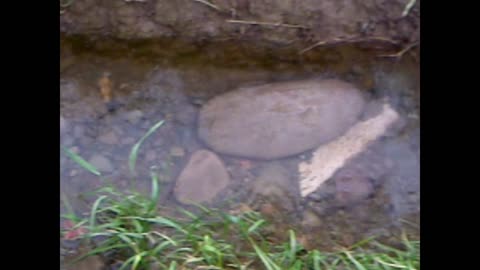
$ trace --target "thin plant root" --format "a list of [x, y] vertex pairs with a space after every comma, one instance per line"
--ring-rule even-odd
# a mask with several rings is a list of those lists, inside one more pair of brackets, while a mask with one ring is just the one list
[[388, 43], [394, 45], [398, 45], [398, 42], [395, 41], [384, 37], [371, 37], [367, 38], [359, 37], [352, 37], [348, 38], [335, 38], [328, 40], [324, 41], [320, 41], [300, 51], [299, 54], [303, 54], [315, 48], [323, 46], [337, 45], [343, 43], [349, 43], [368, 42], [379, 41]]
[[218, 11], [221, 11], [221, 9], [217, 6], [205, 0], [194, 0], [192, 1], [198, 2], [205, 5]]
[[401, 58], [405, 53], [409, 51], [413, 48], [419, 45], [419, 42], [415, 42], [410, 44], [401, 50], [396, 53], [392, 54], [387, 54], [379, 55], [379, 57], [394, 58]]
[[308, 29], [308, 27], [300, 25], [288, 24], [281, 23], [265, 22], [253, 21], [235, 20], [225, 20], [229, 23], [242, 24], [256, 25], [271, 26], [278, 27], [297, 28]]

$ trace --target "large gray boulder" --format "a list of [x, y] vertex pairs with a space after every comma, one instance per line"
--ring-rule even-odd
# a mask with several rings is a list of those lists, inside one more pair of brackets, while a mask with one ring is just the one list
[[217, 152], [230, 155], [262, 159], [272, 159], [290, 156], [312, 149], [341, 135], [351, 126], [355, 123], [365, 108], [365, 101], [362, 93], [351, 84], [337, 80], [313, 80], [300, 81], [268, 84], [259, 86], [241, 88], [216, 97], [205, 104], [200, 111], [198, 132], [200, 139]]

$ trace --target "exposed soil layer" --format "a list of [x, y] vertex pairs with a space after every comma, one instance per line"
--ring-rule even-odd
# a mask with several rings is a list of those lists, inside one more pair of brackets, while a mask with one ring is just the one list
[[188, 0], [165, 1], [161, 0], [128, 1], [122, 0], [73, 0], [67, 5], [61, 6], [60, 23], [60, 32], [69, 35], [81, 35], [119, 38], [132, 40], [141, 39], [163, 39], [167, 38], [192, 40], [197, 42], [210, 41], [241, 40], [269, 46], [294, 48], [299, 50], [306, 49], [315, 44], [320, 45], [342, 42], [367, 42], [369, 47], [375, 47], [379, 44], [384, 45], [408, 46], [419, 42], [420, 16], [420, 1], [414, 1], [413, 7], [410, 0], [257, 0], [212, 0], [208, 1]]

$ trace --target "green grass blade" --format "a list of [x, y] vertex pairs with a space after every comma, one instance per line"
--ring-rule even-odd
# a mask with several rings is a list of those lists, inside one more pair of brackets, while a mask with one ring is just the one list
[[96, 167], [91, 164], [84, 159], [82, 157], [70, 150], [65, 147], [62, 147], [63, 149], [71, 159], [83, 168], [88, 171], [95, 175], [100, 176], [101, 176], [101, 174]]
[[303, 265], [302, 261], [298, 260], [297, 259], [291, 267], [289, 267], [289, 270], [302, 270], [303, 266]]
[[248, 234], [249, 234], [253, 232], [258, 228], [265, 223], [265, 220], [261, 219], [263, 220], [260, 220], [256, 221], [253, 225], [249, 227], [248, 232], [247, 230]]
[[150, 234], [154, 234], [164, 239], [172, 245], [175, 246], [177, 246], [177, 243], [170, 237], [162, 233], [156, 231], [152, 231], [151, 233], [150, 231]]
[[344, 253], [346, 254], [348, 258], [355, 266], [358, 270], [367, 270], [364, 266], [353, 257], [350, 252], [346, 251]]
[[160, 217], [155, 217], [157, 218], [145, 219], [144, 220], [155, 223], [159, 225], [160, 225], [173, 228], [183, 233], [187, 233], [187, 231], [185, 230], [178, 224], [173, 221], [166, 218]]
[[312, 253], [312, 257], [313, 265], [314, 270], [321, 270], [320, 263], [322, 260], [322, 259], [318, 250], [314, 250]]
[[249, 239], [251, 244], [253, 247], [255, 251], [260, 258], [262, 262], [267, 269], [268, 270], [282, 270], [279, 266], [275, 264], [267, 254], [261, 249], [257, 246], [253, 240]]
[[152, 211], [156, 210], [156, 207], [159, 200], [160, 191], [159, 190], [159, 183], [158, 176], [153, 170], [151, 173], [152, 182], [151, 199], [151, 204], [149, 208], [150, 211]]
[[176, 261], [172, 261], [170, 264], [170, 265], [168, 269], [169, 270], [176, 270], [177, 268], [177, 262]]
[[142, 259], [142, 257], [143, 257], [148, 253], [144, 251], [144, 252], [141, 253], [134, 256], [134, 260], [133, 261], [131, 270], [136, 270]]
[[155, 247], [152, 251], [152, 255], [156, 255], [162, 251], [169, 246], [172, 246], [171, 242], [167, 241], [165, 241]]
[[150, 128], [147, 132], [132, 148], [129, 158], [129, 165], [132, 175], [136, 175], [135, 169], [136, 161], [138, 156], [138, 152], [141, 145], [148, 137], [160, 127], [164, 124], [164, 120], [162, 120]]
[[[67, 211], [67, 216], [71, 217], [75, 217], [76, 219], [76, 216], [72, 206], [71, 205], [66, 194], [62, 191], [61, 192], [61, 199]], [[73, 218], [68, 218], [71, 219]]]
[[386, 262], [379, 258], [380, 257], [375, 257], [374, 260], [383, 265], [386, 266], [392, 267], [398, 269], [405, 269], [409, 267], [402, 265], [399, 263], [393, 262], [395, 263], [390, 262]]
[[297, 243], [295, 235], [296, 234], [292, 231], [294, 230], [289, 230], [289, 240], [290, 238], [289, 247], [289, 252], [288, 254], [290, 263], [291, 262], [293, 262], [295, 258], [297, 251]]
[[90, 229], [93, 229], [95, 225], [96, 218], [97, 212], [97, 210], [101, 202], [102, 201], [108, 197], [104, 195], [102, 195], [96, 200], [92, 208], [90, 218]]
[[185, 215], [189, 217], [190, 219], [195, 220], [199, 219], [199, 217], [191, 212], [185, 209], [181, 208], [177, 209]]

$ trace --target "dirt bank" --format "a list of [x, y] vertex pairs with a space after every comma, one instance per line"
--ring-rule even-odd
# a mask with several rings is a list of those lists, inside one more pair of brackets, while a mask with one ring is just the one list
[[278, 46], [285, 46], [308, 50], [317, 45], [322, 45], [344, 41], [365, 41], [373, 46], [382, 45], [394, 45], [400, 49], [411, 44], [417, 44], [419, 39], [420, 17], [420, 1], [401, 0], [232, 0], [61, 0], [60, 29], [61, 33], [67, 35], [82, 35], [108, 37], [133, 40], [138, 39], [159, 39], [163, 38], [184, 39], [198, 41], [218, 41], [233, 40], [254, 41], [259, 44], [263, 43]]

